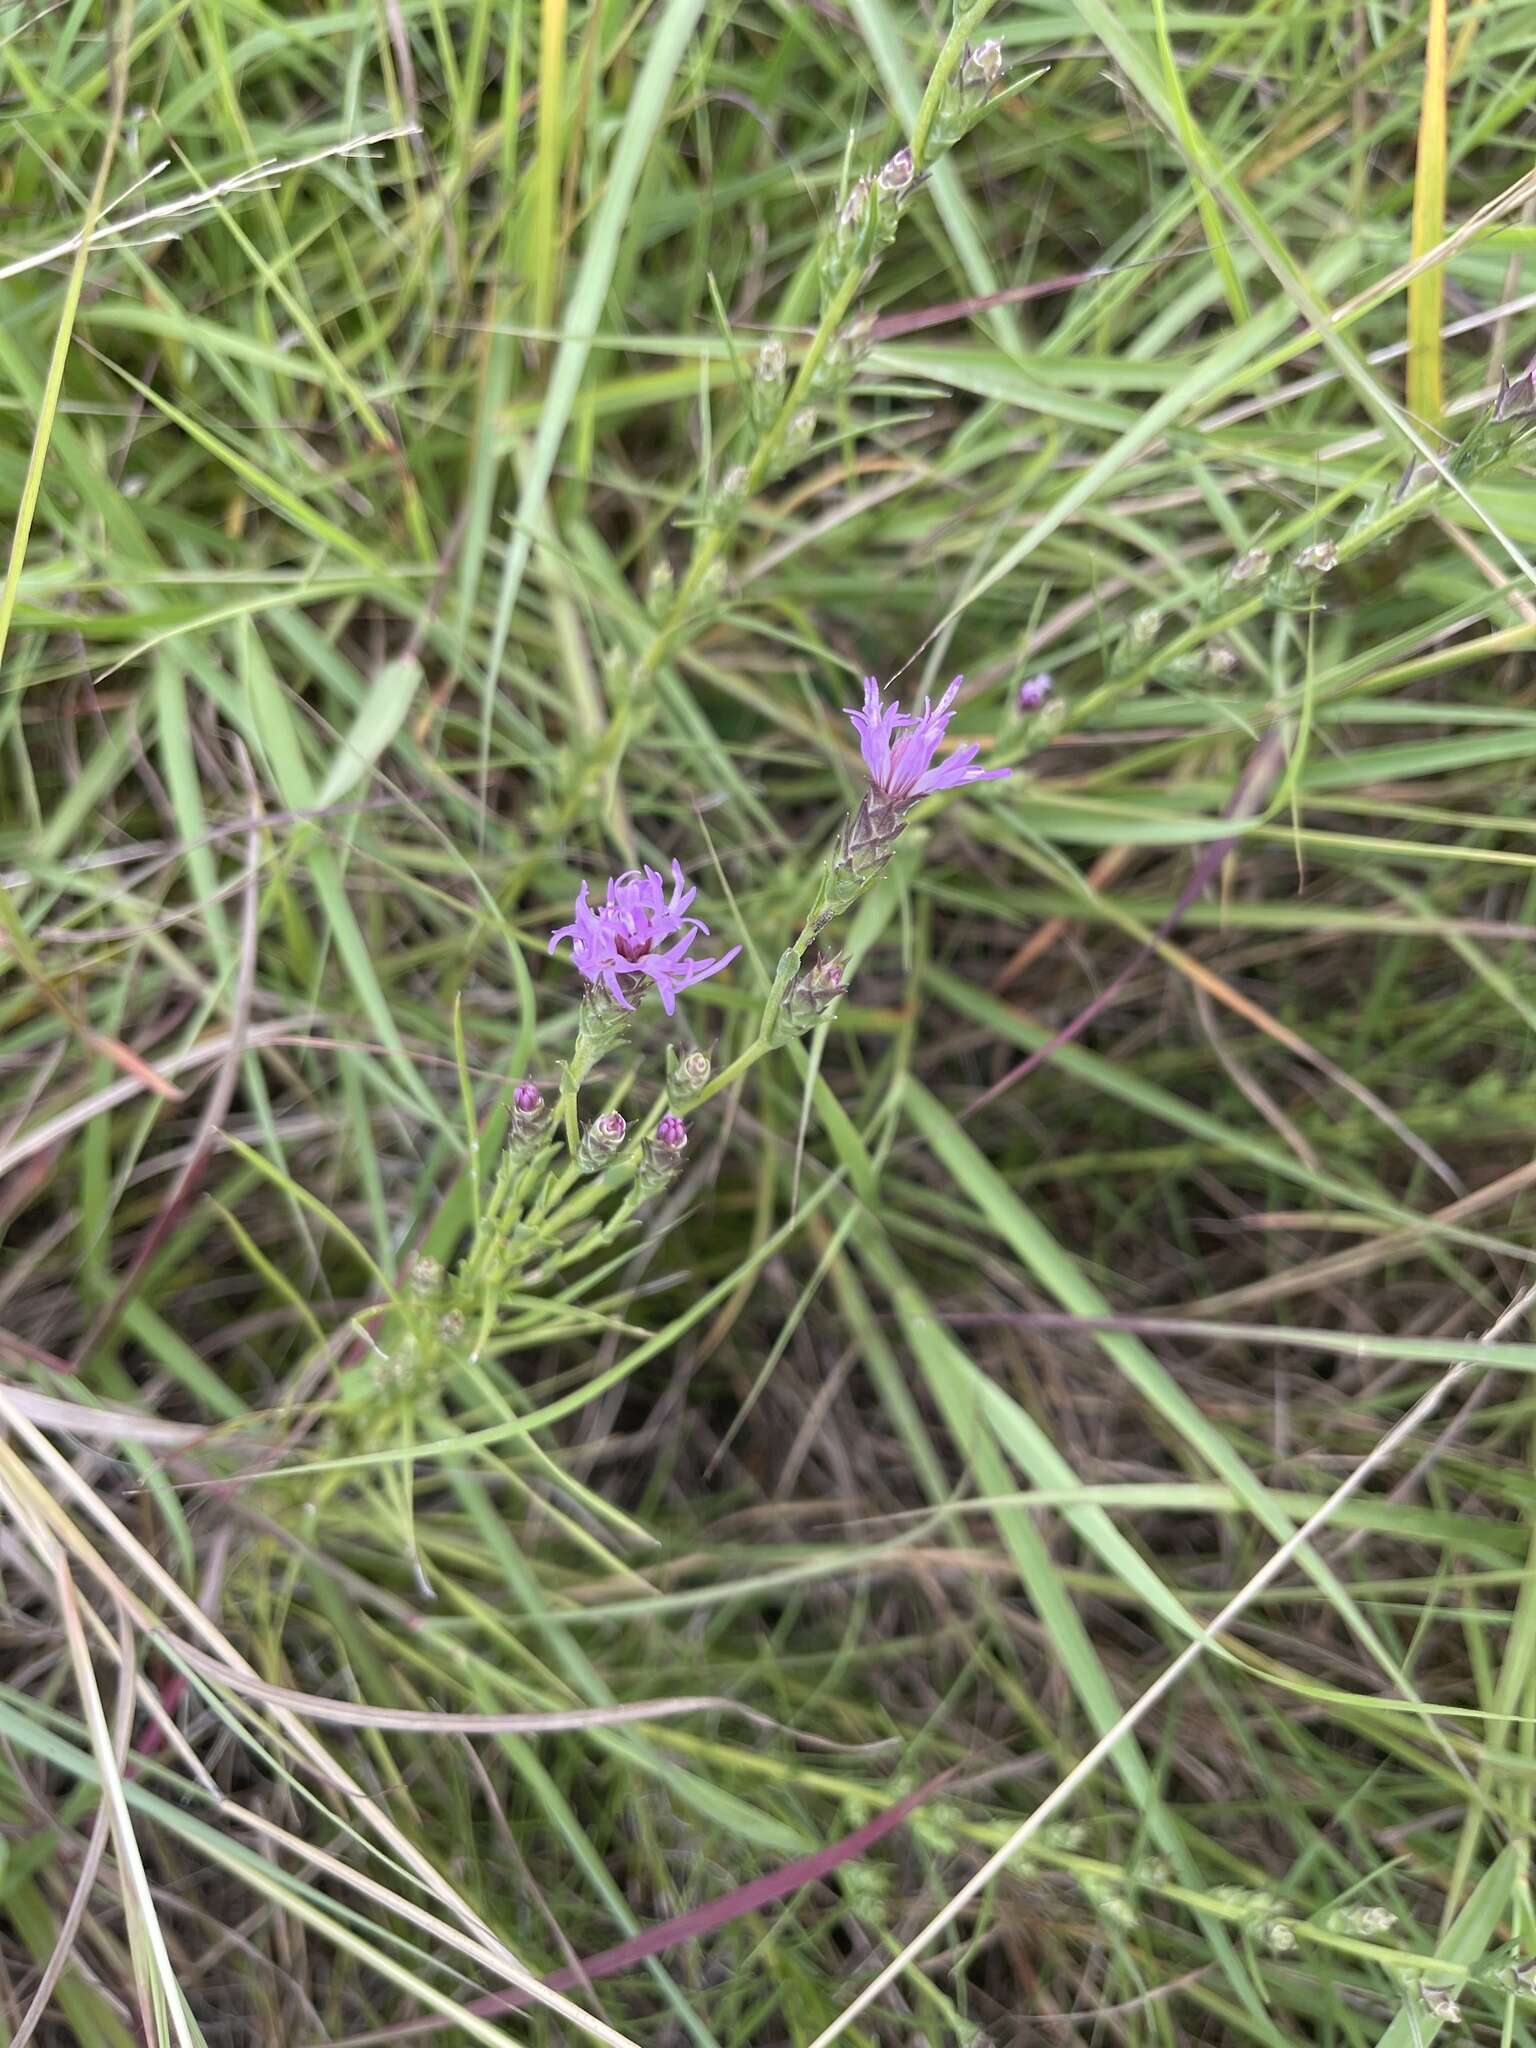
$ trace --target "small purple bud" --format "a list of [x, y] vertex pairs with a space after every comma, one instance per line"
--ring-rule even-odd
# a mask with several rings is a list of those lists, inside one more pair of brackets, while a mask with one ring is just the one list
[[1040, 671], [1025, 679], [1018, 687], [1017, 701], [1020, 712], [1029, 713], [1038, 710], [1052, 693], [1054, 685], [1053, 676], [1049, 671]]
[[898, 197], [911, 186], [916, 174], [915, 163], [910, 148], [904, 147], [890, 158], [877, 175], [877, 187], [884, 197]]
[[592, 1129], [602, 1143], [616, 1146], [622, 1143], [627, 1127], [625, 1118], [617, 1110], [602, 1112], [593, 1122]]
[[536, 1153], [545, 1141], [549, 1125], [549, 1110], [540, 1091], [531, 1080], [524, 1079], [513, 1088], [508, 1147], [515, 1155], [527, 1159]]
[[687, 1128], [682, 1118], [669, 1112], [662, 1117], [643, 1152], [637, 1168], [637, 1179], [642, 1195], [654, 1194], [665, 1188], [679, 1174], [688, 1140]]
[[995, 87], [1003, 72], [1003, 55], [1001, 42], [994, 37], [966, 52], [961, 75], [963, 85], [985, 93]]

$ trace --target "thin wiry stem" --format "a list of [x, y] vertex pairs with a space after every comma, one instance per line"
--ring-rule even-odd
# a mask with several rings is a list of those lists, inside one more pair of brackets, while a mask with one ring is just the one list
[[[1330, 1520], [1338, 1510], [1440, 1406], [1477, 1362], [1471, 1355], [1451, 1367], [1376, 1445], [1311, 1516], [1298, 1526], [1112, 1726], [1092, 1746], [1003, 1843], [815, 2039], [809, 2048], [828, 2048], [896, 1977], [943, 1932], [1098, 1768], [1254, 1600]], [[1496, 1341], [1536, 1300], [1535, 1281], [1524, 1290], [1485, 1333], [1483, 1342]]]

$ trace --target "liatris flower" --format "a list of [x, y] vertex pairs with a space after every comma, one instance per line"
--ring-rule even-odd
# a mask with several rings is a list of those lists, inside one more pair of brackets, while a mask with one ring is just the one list
[[601, 1113], [589, 1124], [582, 1136], [577, 1162], [582, 1171], [595, 1174], [613, 1163], [624, 1143], [627, 1127], [625, 1117], [615, 1109]]
[[1041, 671], [1021, 681], [1017, 693], [1017, 704], [1021, 713], [1031, 713], [1041, 708], [1053, 691], [1054, 685], [1053, 677], [1049, 671]]
[[569, 938], [578, 970], [594, 988], [600, 986], [621, 1010], [633, 1011], [636, 983], [643, 978], [654, 983], [665, 1012], [673, 1014], [678, 994], [727, 965], [741, 949], [737, 945], [719, 957], [687, 958], [696, 934], [708, 934], [708, 925], [686, 913], [697, 892], [686, 884], [680, 864], [672, 862], [673, 887], [669, 898], [662, 876], [649, 867], [609, 880], [605, 901], [593, 908], [586, 882], [580, 886], [573, 921], [551, 933], [550, 951]]
[[934, 758], [944, 739], [962, 678], [956, 677], [936, 706], [926, 699], [921, 715], [903, 714], [895, 703], [885, 704], [878, 679], [865, 677], [863, 708], [845, 710], [858, 732], [869, 785], [856, 813], [845, 824], [835, 859], [809, 918], [803, 940], [814, 938], [831, 919], [845, 911], [886, 868], [911, 806], [926, 795], [1012, 774], [1009, 767], [989, 769], [976, 766], [977, 743], [967, 742], [941, 762]]
[[1009, 776], [1010, 768], [987, 769], [975, 766], [978, 744], [968, 742], [935, 766], [934, 756], [946, 733], [962, 678], [956, 677], [935, 707], [926, 699], [920, 717], [901, 713], [895, 703], [885, 704], [878, 679], [865, 677], [863, 709], [847, 709], [846, 714], [860, 734], [861, 753], [870, 777], [871, 792], [891, 807], [905, 809], [921, 797], [983, 780]]

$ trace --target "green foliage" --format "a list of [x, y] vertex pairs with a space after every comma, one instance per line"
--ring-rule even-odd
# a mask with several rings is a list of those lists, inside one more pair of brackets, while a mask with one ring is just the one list
[[[866, 1855], [542, 2005], [454, 2019], [442, 2039], [961, 2044], [1115, 2031], [1128, 2041], [1412, 2046], [1454, 2027], [1536, 2039], [1527, 1858], [1536, 1757], [1531, 1331], [1510, 1311], [1531, 1266], [1536, 578], [1525, 165], [1536, 72], [1525, 14], [1500, 0], [1436, 12], [1427, 95], [1423, 10], [1342, 7], [763, 5], [134, 0], [0, 9], [0, 59], [18, 140], [0, 169], [0, 500], [9, 537], [0, 606], [0, 1493], [10, 1653], [0, 1691], [0, 1953], [9, 2039], [36, 1997], [42, 2040], [344, 2042], [557, 1971], [731, 1893], [953, 1773]], [[678, 858], [730, 967], [662, 1014], [599, 1015], [546, 944], [580, 881]], [[965, 671], [955, 730], [1014, 775], [930, 804], [872, 842], [846, 706], [870, 670], [913, 700]], [[1106, 1763], [866, 2010], [851, 2003], [1100, 1739]], [[1498, 1341], [1218, 1636], [1209, 1622], [1495, 1326]], [[1130, 1734], [1120, 1717], [1190, 1644], [1199, 1659]], [[1403, 404], [1406, 350], [1444, 415]], [[609, 1710], [658, 1698], [695, 1706], [642, 1722]]]

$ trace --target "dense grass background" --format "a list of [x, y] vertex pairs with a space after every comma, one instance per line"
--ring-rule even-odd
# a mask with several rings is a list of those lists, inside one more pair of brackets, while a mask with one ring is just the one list
[[[1534, 2038], [1526, 1848], [1536, 1767], [1531, 1366], [1532, 1185], [1536, 511], [1515, 431], [1454, 457], [1534, 345], [1531, 10], [1519, 4], [973, 5], [965, 17], [893, 2], [128, 0], [0, 7], [0, 493], [13, 537], [0, 606], [0, 1022], [1, 2028], [49, 2042], [337, 2043], [560, 1968], [716, 1900], [718, 1926], [571, 1993], [591, 2023], [538, 2009], [444, 2026], [439, 2041], [1392, 2044]], [[867, 669], [929, 689], [966, 672], [959, 730], [1019, 772], [921, 816], [851, 923], [852, 988], [829, 1028], [761, 1063], [697, 1114], [686, 1175], [637, 1229], [514, 1298], [479, 1360], [368, 1402], [378, 1305], [419, 1248], [452, 1260], [494, 1156], [509, 1081], [554, 1078], [575, 1024], [572, 974], [544, 952], [579, 878], [681, 857], [739, 962], [687, 1005], [720, 1064], [741, 1046], [859, 780], [842, 707]], [[722, 526], [721, 479], [750, 453], [742, 385], [765, 338], [817, 348], [818, 246], [848, 185], [907, 139], [937, 62], [995, 34], [1008, 66], [995, 106], [936, 168], [854, 308], [809, 441]], [[1342, 1480], [1322, 1529], [864, 2011], [851, 2005]], [[861, 1853], [766, 1902], [739, 1888], [846, 1835], [945, 1771], [948, 1782]], [[677, 1695], [750, 1705], [559, 1731], [431, 1725]], [[667, 1034], [654, 1007], [602, 1082], [653, 1103]], [[1017, 683], [1048, 667], [1055, 708], [1022, 718]], [[1490, 1328], [1502, 1348], [1444, 1380]]]

